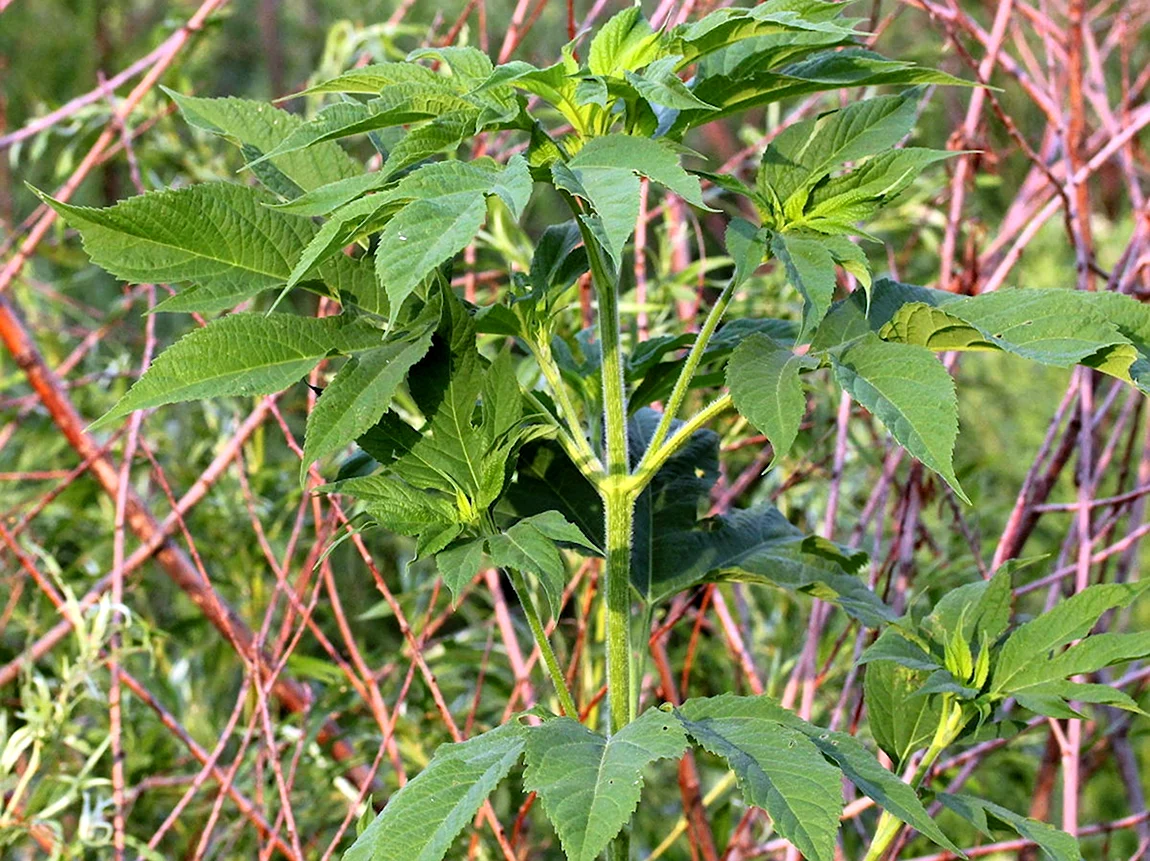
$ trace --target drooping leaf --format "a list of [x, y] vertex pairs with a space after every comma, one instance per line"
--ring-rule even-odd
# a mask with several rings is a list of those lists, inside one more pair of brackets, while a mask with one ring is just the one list
[[870, 628], [894, 619], [893, 612], [856, 575], [866, 559], [865, 554], [852, 554], [826, 540], [806, 535], [787, 521], [777, 509], [763, 505], [704, 521], [694, 529], [660, 535], [654, 545], [652, 600], [658, 600], [704, 580], [752, 582], [802, 592], [839, 605], [850, 615]]
[[553, 617], [557, 617], [562, 603], [562, 594], [567, 578], [567, 569], [556, 542], [564, 542], [595, 554], [595, 548], [577, 527], [567, 521], [559, 512], [552, 511], [522, 519], [502, 533], [487, 538], [487, 550], [495, 565], [514, 569], [535, 575], [543, 589]]
[[305, 475], [312, 463], [345, 447], [376, 423], [388, 408], [393, 396], [412, 366], [426, 354], [431, 345], [432, 331], [431, 327], [413, 337], [393, 341], [352, 356], [326, 388], [308, 417], [300, 472]]
[[809, 357], [798, 355], [785, 346], [764, 335], [755, 335], [743, 342], [733, 353], [727, 367], [727, 383], [737, 410], [760, 431], [766, 435], [772, 446], [772, 465], [788, 453], [797, 435], [806, 407], [806, 400], [799, 373], [804, 368], [814, 367], [817, 363]]
[[804, 300], [802, 329], [799, 336], [800, 341], [810, 336], [825, 316], [831, 304], [835, 288], [835, 258], [825, 243], [817, 238], [774, 233], [771, 242], [771, 252], [783, 263], [788, 280], [801, 294]]
[[686, 749], [687, 741], [682, 725], [675, 717], [658, 709], [651, 709], [607, 739], [567, 717], [550, 720], [533, 729], [527, 743], [524, 788], [538, 793], [544, 809], [559, 835], [567, 861], [594, 861], [630, 819], [639, 801], [645, 768], [659, 759], [680, 757]]
[[159, 355], [141, 378], [93, 427], [101, 427], [133, 411], [175, 402], [229, 395], [254, 395], [274, 393], [299, 380], [328, 355], [335, 352], [350, 353], [369, 349], [382, 343], [382, 333], [376, 328], [339, 317], [310, 318], [287, 314], [242, 314], [234, 314], [211, 322], [205, 327], [192, 331]]
[[605, 236], [605, 247], [618, 267], [625, 243], [633, 231], [639, 208], [639, 177], [643, 176], [677, 194], [693, 205], [706, 209], [698, 179], [687, 173], [681, 166], [675, 151], [656, 140], [619, 134], [612, 134], [593, 139], [565, 164], [557, 163], [552, 168], [556, 185], [585, 200], [593, 207]]
[[1077, 838], [1046, 823], [1019, 815], [990, 801], [969, 795], [941, 793], [937, 798], [943, 805], [959, 815], [988, 837], [992, 837], [987, 819], [987, 814], [1006, 825], [1022, 837], [1040, 847], [1048, 861], [1081, 861], [1082, 855]]
[[838, 771], [827, 763], [816, 746], [802, 733], [778, 720], [773, 704], [764, 698], [741, 697], [725, 694], [714, 698], [688, 699], [678, 711], [688, 734], [708, 751], [725, 759], [736, 776], [744, 801], [761, 808], [770, 815], [776, 831], [812, 861], [832, 861], [842, 804], [842, 796]]
[[449, 588], [453, 597], [453, 602], [457, 603], [464, 590], [480, 571], [485, 557], [486, 541], [482, 539], [470, 539], [442, 550], [436, 554], [436, 563], [444, 582]]
[[445, 857], [456, 837], [473, 818], [484, 801], [521, 757], [530, 729], [514, 721], [463, 742], [441, 746], [423, 771], [392, 796], [384, 810], [376, 817], [344, 855], [344, 861], [439, 861]]
[[940, 362], [924, 347], [884, 342], [874, 335], [867, 335], [850, 344], [835, 361], [836, 377], [845, 390], [877, 417], [908, 452], [942, 477], [964, 501], [968, 501], [953, 471], [952, 454], [958, 431], [957, 405], [953, 380]]

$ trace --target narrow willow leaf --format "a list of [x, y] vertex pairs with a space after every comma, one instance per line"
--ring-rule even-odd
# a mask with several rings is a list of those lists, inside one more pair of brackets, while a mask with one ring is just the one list
[[875, 415], [909, 453], [942, 477], [963, 501], [969, 501], [959, 485], [952, 466], [952, 453], [958, 430], [957, 405], [953, 380], [941, 363], [925, 348], [903, 344], [887, 343], [869, 334], [848, 346], [835, 363], [836, 376], [843, 387], [851, 396]]
[[687, 732], [706, 750], [725, 759], [736, 776], [744, 801], [761, 808], [770, 815], [776, 831], [811, 861], [832, 861], [842, 805], [842, 794], [838, 771], [827, 763], [816, 746], [802, 733], [780, 722], [775, 715], [775, 707], [768, 700], [724, 694], [716, 698], [687, 700], [678, 711]]
[[974, 796], [940, 793], [938, 799], [944, 806], [961, 816], [987, 837], [992, 837], [987, 819], [987, 814], [1006, 825], [1025, 839], [1031, 841], [1039, 847], [1048, 861], [1081, 861], [1082, 855], [1077, 838], [1046, 823], [1022, 816], [989, 801]]
[[674, 716], [657, 709], [651, 709], [608, 739], [565, 717], [547, 721], [532, 730], [527, 742], [524, 785], [527, 790], [537, 792], [544, 809], [559, 835], [567, 861], [594, 861], [631, 818], [639, 802], [645, 768], [659, 759], [680, 757], [688, 745], [682, 725]]
[[[187, 122], [194, 127], [226, 138], [241, 146], [254, 148], [257, 157], [274, 149], [290, 134], [296, 131], [305, 121], [298, 116], [278, 109], [266, 103], [235, 98], [201, 98], [184, 95], [162, 88], [176, 103]], [[337, 143], [329, 142], [271, 159], [271, 164], [306, 193], [329, 183], [362, 175], [362, 169]]]
[[286, 282], [294, 260], [315, 232], [307, 222], [277, 212], [264, 205], [273, 199], [253, 188], [227, 183], [206, 183], [178, 190], [155, 192], [129, 198], [105, 210], [80, 207], [43, 197], [69, 224], [80, 230], [84, 246], [92, 261], [117, 277], [132, 283], [161, 283], [191, 281], [205, 287], [222, 289], [246, 297]]
[[473, 162], [449, 162], [423, 167], [402, 180], [394, 191], [396, 197], [413, 199], [386, 225], [376, 253], [376, 271], [387, 292], [392, 309], [396, 309], [435, 268], [461, 251], [473, 240], [485, 218], [487, 195], [499, 196], [517, 218], [530, 195], [532, 183], [526, 162], [517, 155], [503, 168], [489, 159], [480, 159]]
[[677, 194], [691, 204], [709, 210], [702, 200], [700, 182], [683, 169], [674, 150], [656, 140], [619, 134], [594, 138], [565, 165], [558, 163], [553, 167], [554, 180], [558, 186], [590, 203], [599, 219], [605, 236], [605, 247], [618, 267], [626, 241], [634, 229], [639, 207], [639, 176], [643, 176]]
[[745, 340], [733, 353], [727, 366], [727, 383], [737, 410], [761, 432], [766, 435], [772, 446], [772, 465], [787, 455], [797, 435], [806, 407], [806, 400], [800, 377], [800, 370], [817, 366], [817, 362], [810, 357], [797, 355], [789, 348], [764, 335], [757, 335]]
[[99, 428], [133, 411], [181, 401], [231, 395], [255, 395], [275, 393], [298, 381], [330, 353], [366, 350], [381, 343], [382, 332], [362, 323], [349, 323], [342, 317], [310, 318], [287, 314], [241, 313], [214, 320], [204, 327], [190, 332], [158, 356], [145, 373], [109, 412], [92, 425]]
[[301, 466], [301, 476], [305, 476], [312, 463], [345, 447], [376, 423], [387, 410], [393, 396], [412, 366], [425, 356], [431, 345], [432, 332], [429, 330], [410, 340], [394, 341], [352, 356], [326, 388], [308, 417]]
[[1127, 606], [1145, 589], [1143, 585], [1105, 584], [1092, 586], [1061, 602], [1049, 611], [1022, 625], [1013, 632], [1002, 646], [991, 679], [991, 692], [1000, 695], [1007, 695], [1040, 657], [1046, 657], [1053, 651], [1087, 635], [1106, 611]]
[[924, 672], [913, 670], [892, 661], [876, 660], [867, 666], [864, 680], [865, 700], [867, 708], [867, 724], [880, 748], [890, 756], [898, 768], [904, 767], [911, 755], [929, 745], [942, 716], [937, 697], [915, 696], [927, 677]]
[[826, 245], [818, 239], [774, 233], [771, 242], [771, 251], [784, 265], [788, 280], [804, 297], [802, 330], [799, 336], [800, 341], [809, 337], [823, 320], [832, 302], [835, 286], [835, 259]]
[[441, 746], [423, 771], [392, 796], [384, 810], [373, 820], [343, 857], [345, 861], [439, 861], [445, 857], [456, 837], [473, 818], [486, 798], [519, 760], [530, 730], [514, 721], [463, 742]]

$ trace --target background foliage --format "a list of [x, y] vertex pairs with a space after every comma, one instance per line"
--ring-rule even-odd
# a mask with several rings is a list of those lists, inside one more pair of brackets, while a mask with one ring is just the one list
[[[143, 316], [165, 287], [127, 289], [90, 264], [72, 235], [55, 223], [20, 257], [40, 215], [24, 181], [53, 191], [80, 175], [72, 202], [100, 206], [141, 190], [235, 177], [240, 155], [182, 122], [161, 89], [148, 86], [132, 104], [136, 76], [108, 93], [99, 84], [180, 35], [158, 81], [181, 93], [281, 97], [366, 60], [400, 59], [417, 46], [458, 42], [545, 64], [567, 39], [568, 8], [556, 2], [451, 4], [256, 0], [212, 3], [202, 26], [181, 30], [198, 9], [193, 3], [0, 0], [0, 247], [4, 251], [0, 368], [0, 853], [78, 857], [108, 853], [114, 808], [125, 808], [132, 851], [166, 857], [322, 856], [349, 844], [365, 787], [379, 799], [421, 768], [438, 744], [497, 724], [546, 690], [524, 624], [497, 577], [480, 578], [457, 608], [427, 563], [409, 564], [414, 548], [377, 530], [350, 541], [321, 556], [350, 510], [300, 491], [298, 448], [313, 394], [302, 385], [277, 398], [185, 404], [92, 436], [114, 459], [102, 470], [80, 434], [109, 407], [139, 372], [139, 359], [196, 324], [179, 315]], [[1007, 4], [996, 27], [995, 3], [856, 3], [881, 51], [975, 79], [980, 62], [1002, 92], [939, 90], [918, 122], [915, 144], [981, 152], [926, 172], [874, 228], [873, 269], [963, 293], [1000, 285], [1069, 288], [1088, 278], [1143, 298], [1149, 288], [1146, 202], [1147, 10], [1138, 4]], [[879, 426], [826, 390], [808, 392], [809, 412], [793, 451], [767, 474], [771, 451], [734, 417], [718, 428], [729, 458], [712, 497], [717, 510], [771, 499], [805, 531], [827, 531], [872, 553], [871, 580], [895, 607], [927, 604], [979, 575], [999, 553], [1046, 558], [1016, 575], [1019, 613], [1073, 591], [1081, 547], [1098, 558], [1088, 571], [1091, 582], [1138, 578], [1150, 459], [1143, 397], [1108, 381], [982, 354], [962, 359], [957, 475], [973, 503], [969, 508], [890, 447]], [[770, 589], [710, 585], [675, 602], [657, 625], [644, 693], [646, 701], [725, 691], [770, 692], [820, 723], [849, 731], [860, 723], [863, 686], [850, 661], [867, 641], [842, 613]], [[1061, 725], [1041, 721], [1012, 741], [941, 766], [952, 785], [1058, 824], [1073, 795], [1088, 858], [1134, 858], [1147, 847], [1145, 724], [1098, 709], [1072, 748]], [[759, 858], [786, 852], [732, 790], [717, 759], [648, 779], [643, 816], [634, 839], [644, 856]], [[636, 314], [635, 339], [655, 338], [706, 304], [721, 240], [705, 217], [674, 204], [646, 213], [624, 313]], [[834, 98], [755, 113], [745, 125], [714, 126], [688, 143], [730, 171], [748, 176], [771, 132], [837, 103]], [[528, 857], [556, 857], [557, 840], [514, 782], [494, 796], [506, 839]], [[597, 572], [581, 569], [561, 624], [565, 665], [586, 662], [601, 623], [589, 599]], [[774, 271], [738, 296], [738, 316], [798, 316], [799, 304]], [[246, 630], [269, 650], [279, 685], [254, 672]], [[476, 857], [500, 857], [489, 827], [459, 844]], [[121, 487], [124, 450], [132, 467], [126, 483], [161, 524], [148, 528]], [[471, 296], [505, 288], [503, 272], [456, 286]], [[707, 808], [692, 826], [674, 825], [681, 800], [695, 798]], [[617, 6], [575, 4], [575, 21], [603, 21]], [[1123, 688], [1146, 707], [1144, 672], [1127, 668]], [[593, 705], [600, 681], [578, 672], [580, 705]], [[645, 11], [675, 19], [704, 10], [668, 3]], [[506, 236], [486, 236], [473, 251], [481, 263]], [[1116, 615], [1113, 629], [1135, 629], [1147, 619]], [[113, 746], [125, 750], [123, 778], [113, 776]], [[330, 746], [323, 720], [337, 722], [342, 745]], [[108, 666], [113, 656], [124, 670], [117, 695]], [[1085, 521], [1070, 504], [1102, 500]], [[311, 113], [319, 101], [297, 97], [289, 108]], [[527, 227], [552, 221], [539, 203]], [[108, 158], [83, 169], [93, 145]], [[123, 594], [116, 599], [110, 574], [123, 574]], [[1088, 163], [1087, 183], [1064, 179]], [[923, 840], [904, 855], [935, 851]], [[989, 842], [970, 831], [963, 845]]]

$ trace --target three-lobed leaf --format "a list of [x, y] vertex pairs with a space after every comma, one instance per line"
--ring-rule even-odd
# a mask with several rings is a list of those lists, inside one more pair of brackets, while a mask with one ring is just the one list
[[549, 720], [532, 730], [526, 746], [525, 788], [538, 794], [544, 810], [559, 835], [567, 861], [595, 861], [630, 819], [639, 802], [645, 769], [658, 759], [678, 759], [688, 747], [683, 725], [672, 715], [658, 709], [651, 709], [607, 739], [575, 721], [566, 717]]

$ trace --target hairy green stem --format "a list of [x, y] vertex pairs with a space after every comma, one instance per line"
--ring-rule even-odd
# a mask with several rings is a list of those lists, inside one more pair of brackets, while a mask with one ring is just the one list
[[642, 471], [645, 462], [660, 448], [667, 437], [690, 388], [694, 376], [701, 362], [707, 346], [734, 295], [735, 280], [733, 276], [711, 309], [697, 335], [665, 407], [662, 418], [653, 435], [638, 471]]
[[719, 397], [683, 423], [676, 433], [656, 450], [649, 450], [633, 474], [631, 488], [634, 493], [640, 492], [669, 459], [686, 444], [692, 435], [732, 405], [732, 396], [728, 393]]
[[[606, 477], [598, 483], [605, 510], [605, 549], [607, 678], [611, 734], [618, 732], [633, 719], [631, 688], [631, 599], [630, 570], [635, 494], [632, 489], [627, 430], [627, 411], [616, 275], [603, 256], [603, 252], [586, 224], [579, 218], [579, 225], [588, 257], [598, 304], [598, 328], [601, 356], [605, 444]], [[628, 861], [630, 853], [630, 830], [627, 826], [608, 846], [608, 861]]]
[[594, 481], [598, 480], [604, 472], [602, 464], [592, 449], [580, 421], [578, 412], [563, 381], [558, 367], [551, 352], [550, 345], [530, 340], [528, 345], [547, 383], [564, 423], [569, 442], [578, 456], [573, 459], [582, 472]]
[[579, 720], [579, 713], [573, 697], [567, 685], [566, 680], [549, 640], [547, 633], [522, 573], [514, 569], [506, 569], [514, 589], [524, 610], [528, 623], [564, 713], [574, 720]]

